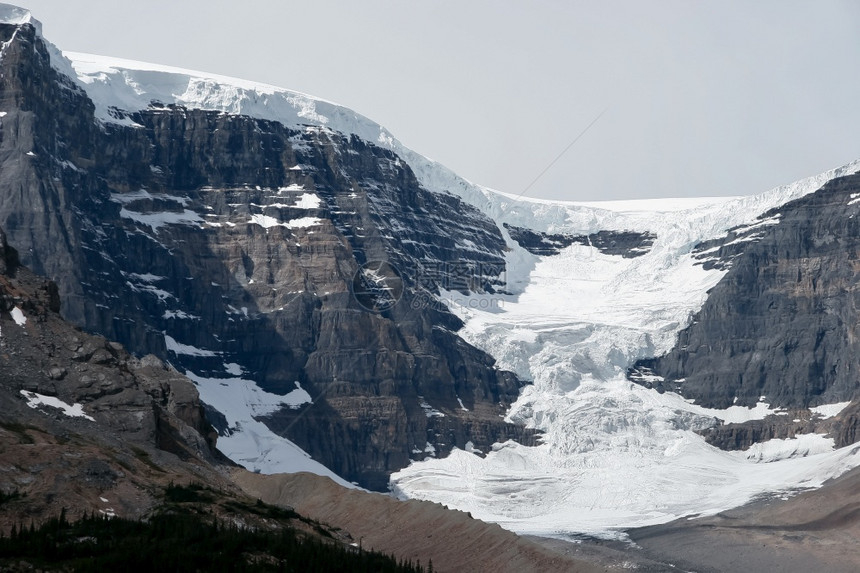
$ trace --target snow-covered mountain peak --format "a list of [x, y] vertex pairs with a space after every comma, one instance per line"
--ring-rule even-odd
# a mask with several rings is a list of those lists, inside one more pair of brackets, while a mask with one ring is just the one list
[[41, 36], [42, 26], [41, 22], [34, 18], [29, 10], [10, 4], [0, 3], [0, 23], [5, 24], [17, 25], [30, 24], [34, 26]]
[[74, 78], [96, 104], [96, 116], [105, 122], [128, 123], [123, 114], [116, 111], [133, 112], [146, 109], [154, 103], [242, 115], [279, 122], [288, 127], [318, 126], [353, 135], [389, 148], [393, 147], [393, 138], [383, 127], [367, 118], [341, 105], [303, 93], [262, 83], [205, 72], [124, 59], [72, 52], [63, 52], [63, 56], [71, 61], [74, 71]]
[[860, 163], [855, 163], [751, 197], [658, 199], [596, 202], [569, 202], [535, 199], [497, 191], [466, 180], [444, 166], [406, 147], [380, 124], [344, 106], [300, 92], [263, 83], [163, 65], [73, 52], [56, 52], [51, 55], [56, 67], [73, 78], [95, 103], [97, 117], [103, 121], [130, 124], [127, 114], [150, 107], [153, 103], [237, 114], [278, 122], [293, 128], [319, 127], [355, 136], [394, 151], [408, 163], [423, 186], [431, 191], [455, 194], [479, 208], [498, 223], [526, 227], [545, 232], [587, 233], [606, 230], [660, 231], [653, 227], [656, 218], [669, 222], [678, 220], [681, 212], [699, 215], [715, 211], [725, 219], [714, 218], [714, 232], [720, 233], [733, 226], [754, 220], [760, 213], [816, 189], [833, 177], [858, 171]]
[[[696, 198], [621, 201], [571, 202], [540, 200], [491, 189], [466, 180], [444, 166], [406, 147], [380, 124], [342, 105], [297, 91], [253, 81], [158, 64], [73, 52], [62, 52], [46, 41], [53, 66], [83, 89], [95, 104], [97, 118], [106, 122], [133, 125], [129, 114], [157, 105], [171, 105], [247, 116], [277, 122], [292, 128], [318, 127], [353, 135], [395, 152], [409, 164], [422, 186], [431, 191], [457, 195], [474, 205], [499, 223], [529, 228], [543, 232], [589, 233], [602, 230], [660, 231], [653, 227], [656, 218], [670, 223], [681, 218], [678, 213], [704, 214], [715, 211], [714, 232], [720, 233], [733, 226], [754, 220], [760, 213], [816, 189], [833, 177], [857, 171], [860, 164], [853, 163], [826, 173], [752, 197]], [[33, 23], [40, 31], [40, 26], [26, 10], [7, 5], [0, 5], [9, 24]]]
[[[701, 213], [715, 210], [727, 216], [722, 226], [716, 220], [715, 230], [720, 233], [733, 226], [754, 220], [760, 213], [815, 190], [832, 178], [860, 170], [860, 161], [755, 196], [578, 202], [536, 199], [488, 188], [466, 180], [444, 166], [406, 147], [382, 125], [342, 105], [301, 92], [264, 83], [171, 66], [82, 53], [61, 51], [43, 37], [47, 45], [53, 66], [83, 89], [96, 105], [96, 117], [103, 121], [131, 125], [128, 114], [157, 105], [171, 105], [241, 115], [278, 122], [293, 128], [318, 127], [353, 135], [391, 150], [407, 161], [423, 186], [431, 191], [456, 194], [475, 206], [499, 223], [526, 227], [545, 232], [587, 233], [602, 230], [659, 231], [652, 227], [655, 218], [678, 219], [678, 213]], [[15, 25], [32, 24], [41, 37], [41, 23], [32, 16], [29, 10], [8, 4], [0, 4], [0, 22]]]

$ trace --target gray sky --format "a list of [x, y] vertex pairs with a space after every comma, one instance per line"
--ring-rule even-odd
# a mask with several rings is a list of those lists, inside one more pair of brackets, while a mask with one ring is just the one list
[[302, 0], [150, 0], [132, 3], [113, 0], [18, 0], [43, 22], [45, 35], [62, 49], [142, 60], [251, 79], [301, 91], [346, 105], [382, 124], [409, 147], [443, 163], [470, 180], [507, 192], [519, 193], [605, 109], [607, 113], [526, 193], [531, 196], [571, 200], [749, 194], [811, 175], [860, 157], [860, 3], [852, 1], [654, 1], [368, 0], [356, 1]]

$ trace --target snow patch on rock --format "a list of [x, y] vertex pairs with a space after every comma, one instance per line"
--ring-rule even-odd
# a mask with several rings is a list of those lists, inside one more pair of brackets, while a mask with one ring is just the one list
[[164, 336], [165, 345], [167, 350], [177, 355], [182, 355], [202, 357], [213, 357], [218, 355], [218, 353], [214, 351], [196, 348], [196, 347], [180, 343], [170, 336], [165, 333]]
[[70, 405], [55, 397], [48, 396], [37, 393], [24, 390], [20, 390], [20, 394], [27, 400], [27, 406], [34, 409], [38, 409], [43, 406], [47, 406], [61, 411], [65, 416], [72, 417], [79, 417], [95, 422], [94, 418], [86, 414], [83, 410], [83, 406], [77, 403]]
[[312, 458], [293, 442], [274, 433], [263, 423], [255, 418], [274, 412], [282, 407], [295, 408], [312, 402], [311, 395], [296, 382], [296, 389], [283, 396], [265, 392], [252, 381], [236, 378], [206, 378], [189, 371], [185, 374], [196, 384], [202, 401], [225, 415], [229, 427], [227, 434], [218, 437], [218, 447], [224, 454], [249, 470], [262, 473], [292, 473], [305, 471], [330, 478], [345, 487], [355, 487]]
[[278, 226], [293, 229], [306, 228], [319, 225], [323, 222], [321, 219], [314, 217], [303, 217], [294, 219], [284, 222], [279, 221], [276, 217], [260, 214], [253, 214], [248, 224], [255, 224], [267, 229]]
[[825, 419], [833, 417], [840, 413], [852, 403], [850, 402], [844, 402], [822, 405], [810, 408], [810, 411], [821, 416], [821, 417]]
[[11, 317], [16, 324], [23, 327], [26, 323], [27, 319], [22, 310], [18, 307], [14, 307], [10, 312]]
[[793, 438], [783, 439], [772, 439], [764, 442], [756, 443], [746, 450], [732, 453], [742, 458], [760, 463], [767, 463], [824, 453], [833, 451], [835, 447], [835, 442], [833, 438], [826, 437], [822, 434], [802, 434]]

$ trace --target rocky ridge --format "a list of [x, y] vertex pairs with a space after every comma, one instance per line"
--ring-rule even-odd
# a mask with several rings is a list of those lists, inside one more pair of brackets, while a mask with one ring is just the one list
[[545, 233], [504, 223], [504, 226], [508, 231], [512, 239], [529, 252], [541, 256], [550, 256], [559, 254], [562, 249], [574, 244], [592, 246], [602, 253], [610, 255], [617, 255], [627, 258], [633, 258], [644, 255], [650, 248], [656, 237], [653, 233], [628, 231], [609, 231], [603, 230], [585, 235], [577, 235], [566, 233]]
[[652, 384], [659, 389], [675, 391], [707, 407], [724, 408], [734, 405], [751, 407], [763, 400], [776, 408], [800, 408], [853, 400], [860, 390], [858, 340], [858, 250], [860, 246], [860, 201], [860, 175], [851, 175], [835, 179], [816, 192], [762, 215], [756, 224], [729, 232], [726, 238], [696, 247], [703, 265], [727, 265], [728, 273], [711, 291], [702, 309], [694, 316], [690, 325], [679, 333], [676, 347], [665, 356], [638, 362], [631, 371], [631, 380], [643, 379], [636, 374], [649, 372], [657, 377]]
[[[702, 309], [693, 317], [690, 325], [679, 333], [676, 347], [664, 356], [638, 361], [628, 372], [629, 379], [659, 391], [674, 391], [707, 407], [724, 408], [734, 405], [752, 407], [763, 401], [782, 412], [749, 422], [716, 425], [702, 433], [709, 443], [728, 450], [746, 450], [753, 444], [772, 439], [788, 439], [811, 432], [832, 437], [837, 448], [855, 443], [858, 433], [857, 397], [860, 392], [857, 357], [858, 294], [856, 277], [860, 230], [857, 221], [860, 176], [850, 175], [832, 180], [818, 191], [762, 214], [755, 223], [730, 230], [725, 237], [698, 244], [693, 253], [704, 267], [724, 269], [728, 274], [712, 289]], [[812, 406], [855, 400], [835, 418], [825, 419], [808, 410]]]

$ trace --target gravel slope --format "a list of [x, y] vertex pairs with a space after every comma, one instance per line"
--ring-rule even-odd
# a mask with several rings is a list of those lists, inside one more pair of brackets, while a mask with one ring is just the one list
[[400, 558], [419, 559], [425, 565], [432, 559], [434, 571], [511, 573], [544, 572], [576, 572], [623, 571], [623, 563], [592, 564], [546, 548], [495, 525], [471, 518], [467, 513], [450, 510], [439, 504], [419, 501], [399, 501], [385, 495], [343, 488], [326, 478], [307, 473], [268, 475], [255, 474], [237, 469], [233, 475], [235, 482], [249, 494], [267, 503], [292, 507], [301, 514], [347, 531], [357, 543], [360, 539], [362, 546], [393, 554]]
[[796, 573], [815, 571], [839, 573], [860, 571], [860, 470], [854, 470], [818, 489], [802, 493], [788, 500], [775, 499], [763, 500], [711, 517], [692, 520], [678, 520], [667, 524], [630, 531], [631, 537], [652, 557], [671, 562], [681, 568], [702, 572], [747, 571]]

